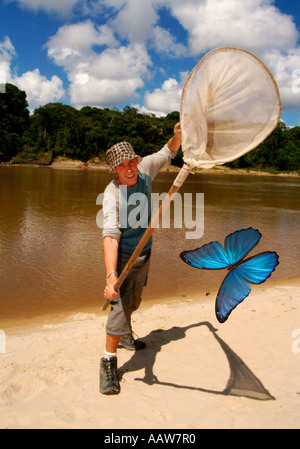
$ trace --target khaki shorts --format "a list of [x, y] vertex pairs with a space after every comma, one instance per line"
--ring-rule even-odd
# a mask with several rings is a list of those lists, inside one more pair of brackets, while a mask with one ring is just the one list
[[[146, 285], [150, 262], [151, 249], [148, 249], [138, 257], [136, 261], [121, 286], [119, 294], [115, 300], [111, 302], [111, 310], [109, 314], [106, 328], [106, 332], [111, 335], [120, 336], [127, 334], [131, 332], [131, 314], [140, 306], [143, 287]], [[119, 277], [131, 255], [124, 253], [119, 253], [117, 268], [117, 272]]]

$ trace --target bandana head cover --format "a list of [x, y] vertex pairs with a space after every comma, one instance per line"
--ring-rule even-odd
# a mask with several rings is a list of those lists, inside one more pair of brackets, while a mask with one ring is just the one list
[[110, 169], [109, 172], [113, 172], [115, 169], [122, 161], [131, 159], [138, 158], [138, 162], [141, 162], [142, 158], [135, 153], [130, 143], [124, 141], [116, 144], [111, 147], [106, 153], [107, 158], [110, 165]]

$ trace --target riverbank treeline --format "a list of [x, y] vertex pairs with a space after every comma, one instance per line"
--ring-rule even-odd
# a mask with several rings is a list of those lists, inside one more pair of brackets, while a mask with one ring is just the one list
[[[175, 123], [179, 121], [179, 112], [175, 111], [164, 117], [157, 117], [151, 114], [140, 114], [136, 108], [127, 106], [122, 110], [106, 108], [102, 109], [86, 106], [79, 110], [67, 105], [59, 103], [50, 103], [39, 107], [30, 115], [25, 92], [10, 84], [6, 84], [5, 88], [0, 95], [0, 162], [25, 163], [34, 163], [42, 165], [51, 164], [54, 159], [61, 156], [86, 162], [90, 160], [104, 160], [106, 150], [117, 141], [128, 140], [140, 155], [144, 156], [160, 149], [168, 140], [172, 136]], [[271, 169], [281, 171], [300, 171], [300, 127], [288, 128], [281, 121], [276, 128], [268, 138], [254, 150], [228, 165], [234, 168], [244, 168]], [[182, 164], [182, 154], [178, 154], [174, 162], [177, 166]]]

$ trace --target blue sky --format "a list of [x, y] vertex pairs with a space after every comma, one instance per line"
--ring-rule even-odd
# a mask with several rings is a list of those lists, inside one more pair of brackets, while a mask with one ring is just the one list
[[182, 88], [189, 73], [205, 53], [215, 48], [223, 46], [236, 46], [254, 52], [270, 68], [279, 87], [283, 107], [282, 118], [288, 126], [300, 125], [300, 17], [298, 0], [91, 0], [0, 0], [0, 83], [11, 82], [26, 91], [29, 104], [31, 110], [47, 103], [57, 101], [80, 108], [86, 105], [121, 109], [126, 105], [134, 106], [142, 112], [162, 115], [179, 109]]

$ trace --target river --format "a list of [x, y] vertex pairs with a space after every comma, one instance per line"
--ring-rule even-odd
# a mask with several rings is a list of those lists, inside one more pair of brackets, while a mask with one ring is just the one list
[[[74, 311], [102, 305], [105, 276], [102, 251], [101, 229], [97, 226], [96, 218], [101, 206], [96, 204], [97, 197], [113, 177], [104, 170], [88, 169], [62, 169], [26, 167], [0, 167], [0, 319], [11, 319], [63, 311]], [[227, 271], [197, 270], [186, 265], [179, 257], [181, 251], [194, 249], [214, 240], [224, 243], [224, 238], [231, 232], [251, 226], [262, 232], [261, 241], [250, 255], [266, 250], [278, 252], [280, 263], [272, 275], [272, 281], [300, 277], [300, 178], [292, 177], [199, 173], [189, 176], [179, 192], [183, 197], [185, 193], [192, 193], [193, 217], [199, 221], [196, 208], [196, 194], [204, 193], [204, 231], [201, 237], [186, 239], [187, 227], [175, 228], [172, 208], [170, 228], [162, 227], [154, 231], [151, 269], [143, 297], [147, 301], [169, 296], [184, 297], [190, 294], [208, 292], [217, 290]], [[172, 172], [159, 173], [153, 184], [153, 193], [168, 192], [176, 175]]]

